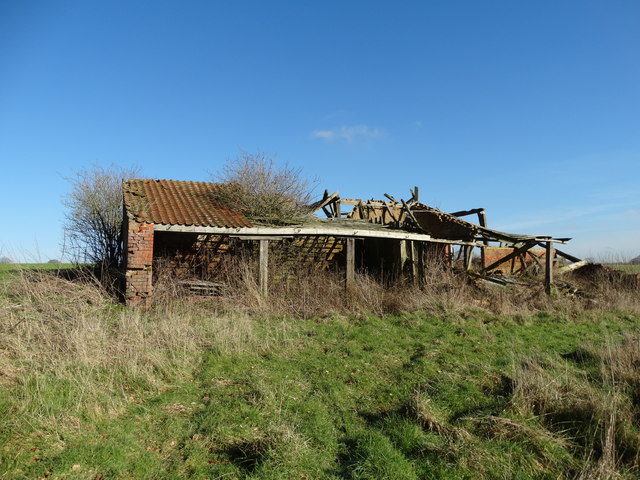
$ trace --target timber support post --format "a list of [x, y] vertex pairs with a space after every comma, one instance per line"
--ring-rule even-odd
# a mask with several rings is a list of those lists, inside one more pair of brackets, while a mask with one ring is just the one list
[[471, 270], [472, 265], [473, 253], [473, 248], [471, 245], [467, 245], [463, 247], [464, 249], [464, 267], [467, 272]]
[[418, 247], [416, 241], [409, 241], [410, 246], [411, 258], [411, 274], [412, 282], [414, 286], [418, 285], [419, 274], [418, 253]]
[[346, 237], [346, 286], [347, 290], [351, 289], [355, 287], [355, 238], [351, 237]]
[[269, 240], [263, 239], [259, 239], [259, 282], [261, 295], [265, 298], [268, 294], [268, 258]]
[[553, 275], [553, 264], [554, 250], [552, 242], [546, 242], [545, 267], [545, 291], [548, 295], [552, 295]]

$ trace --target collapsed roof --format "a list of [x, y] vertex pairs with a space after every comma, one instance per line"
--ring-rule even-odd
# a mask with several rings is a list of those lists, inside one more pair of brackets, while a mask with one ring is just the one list
[[[235, 233], [258, 234], [274, 234], [279, 231], [288, 234], [326, 234], [352, 236], [384, 236], [392, 238], [411, 238], [447, 243], [462, 244], [485, 244], [490, 241], [514, 245], [547, 242], [564, 243], [570, 239], [547, 236], [505, 233], [487, 227], [483, 209], [446, 213], [418, 201], [416, 188], [411, 199], [398, 201], [389, 195], [384, 194], [389, 200], [366, 200], [342, 198], [336, 193], [330, 196], [326, 190], [322, 199], [310, 206], [310, 214], [323, 210], [328, 218], [324, 220], [310, 216], [297, 222], [284, 225], [266, 225], [250, 220], [241, 212], [233, 209], [217, 200], [229, 185], [217, 183], [150, 179], [130, 179], [123, 182], [124, 205], [129, 218], [136, 221], [155, 224], [157, 230], [174, 231], [199, 231], [205, 233], [229, 233], [232, 229]], [[478, 213], [479, 224], [470, 222], [459, 217]], [[354, 207], [349, 211], [343, 211], [343, 207]]]

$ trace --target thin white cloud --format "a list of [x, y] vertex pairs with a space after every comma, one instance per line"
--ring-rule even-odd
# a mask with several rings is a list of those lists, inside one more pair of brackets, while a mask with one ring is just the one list
[[364, 125], [356, 125], [354, 126], [346, 126], [336, 127], [326, 130], [315, 130], [312, 134], [312, 138], [319, 138], [329, 142], [341, 140], [351, 143], [361, 140], [372, 139], [384, 136], [385, 132], [382, 128], [375, 128]]

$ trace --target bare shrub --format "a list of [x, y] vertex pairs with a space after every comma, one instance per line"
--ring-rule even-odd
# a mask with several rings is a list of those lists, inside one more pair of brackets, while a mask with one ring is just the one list
[[281, 222], [289, 220], [294, 220], [307, 214], [315, 183], [303, 177], [302, 169], [290, 167], [286, 163], [280, 167], [275, 163], [273, 158], [262, 152], [251, 154], [242, 150], [238, 157], [227, 161], [219, 172], [214, 175], [214, 180], [231, 186], [219, 191], [217, 200], [233, 209], [238, 209], [250, 218], [267, 222]]
[[67, 210], [65, 217], [65, 239], [75, 258], [78, 262], [101, 264], [108, 266], [119, 266], [123, 258], [122, 227], [123, 212], [122, 201], [122, 180], [137, 177], [137, 170], [114, 166], [104, 167], [94, 165], [93, 167], [79, 170], [73, 177], [67, 179], [71, 185], [71, 191], [65, 198], [63, 203]]

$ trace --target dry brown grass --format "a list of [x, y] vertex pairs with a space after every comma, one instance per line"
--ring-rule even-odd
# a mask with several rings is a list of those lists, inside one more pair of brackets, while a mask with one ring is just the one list
[[77, 423], [67, 418], [82, 411], [98, 417], [117, 415], [131, 399], [128, 385], [134, 384], [143, 390], [160, 391], [194, 369], [197, 364], [194, 360], [203, 349], [225, 352], [268, 347], [268, 342], [256, 338], [254, 320], [238, 312], [233, 317], [216, 315], [196, 304], [174, 302], [149, 310], [126, 308], [118, 304], [98, 283], [87, 278], [70, 281], [48, 274], [23, 271], [0, 284], [0, 346], [0, 382], [8, 386], [19, 382], [26, 393], [21, 413], [33, 416], [36, 423], [51, 410], [50, 403], [55, 396], [50, 390], [61, 384], [71, 384], [78, 398], [74, 406], [65, 409], [65, 418], [48, 419], [47, 425], [67, 425]]
[[[249, 314], [276, 315], [293, 315], [305, 318], [329, 316], [340, 314], [370, 314], [379, 315], [424, 311], [436, 315], [475, 311], [501, 315], [528, 315], [543, 311], [574, 315], [584, 312], [625, 311], [631, 313], [640, 312], [640, 290], [623, 284], [616, 278], [603, 277], [597, 281], [570, 277], [558, 279], [553, 296], [546, 295], [540, 279], [534, 279], [527, 284], [500, 286], [469, 277], [466, 273], [458, 273], [435, 263], [426, 269], [427, 274], [416, 283], [407, 278], [399, 278], [392, 286], [366, 274], [357, 274], [355, 285], [349, 292], [345, 287], [344, 272], [307, 265], [301, 265], [275, 258], [270, 259], [269, 295], [265, 298], [260, 294], [256, 259], [240, 256], [224, 265], [223, 281], [227, 287], [224, 296], [212, 303], [219, 312], [245, 312]], [[184, 293], [169, 279], [156, 290], [156, 298], [163, 304], [169, 304]]]
[[578, 358], [580, 362], [593, 363], [592, 367], [599, 370], [599, 377], [596, 382], [585, 372], [582, 377], [574, 371], [563, 370], [557, 365], [538, 360], [525, 362], [515, 370], [512, 409], [518, 416], [539, 418], [549, 431], [569, 439], [584, 454], [585, 466], [576, 478], [601, 480], [620, 478], [621, 466], [630, 471], [638, 472], [640, 468], [640, 436], [633, 427], [637, 421], [638, 410], [640, 406], [638, 394], [640, 385], [637, 369], [640, 358], [637, 338], [628, 338], [620, 344], [615, 346], [608, 344], [601, 348], [582, 352]]

